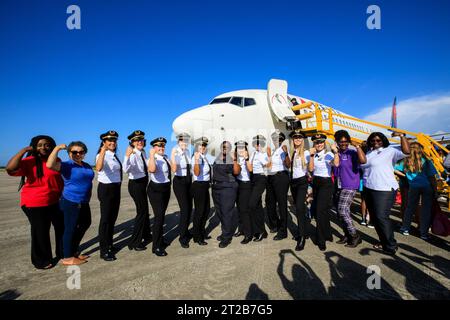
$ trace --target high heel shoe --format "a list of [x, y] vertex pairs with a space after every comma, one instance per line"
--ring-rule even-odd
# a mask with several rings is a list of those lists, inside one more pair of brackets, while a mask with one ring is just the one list
[[264, 233], [258, 233], [254, 235], [254, 237], [253, 241], [255, 242], [259, 242], [266, 238], [267, 238], [268, 235], [267, 232], [262, 232]]
[[168, 255], [166, 251], [164, 249], [158, 248], [156, 249], [154, 249], [153, 252], [155, 255], [160, 256], [166, 256]]
[[297, 242], [297, 244], [295, 248], [295, 251], [302, 251], [304, 249], [306, 240], [305, 237], [298, 237]]

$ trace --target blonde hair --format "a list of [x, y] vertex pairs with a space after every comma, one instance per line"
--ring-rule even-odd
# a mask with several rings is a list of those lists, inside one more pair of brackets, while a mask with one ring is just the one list
[[[299, 158], [300, 158], [303, 170], [304, 169], [306, 169], [306, 163], [304, 155], [304, 149], [305, 141], [304, 143], [305, 138], [303, 138], [301, 145], [298, 147], [299, 151], [300, 152], [296, 152], [296, 157]], [[291, 150], [297, 151], [295, 150], [297, 149], [295, 146], [293, 140], [291, 142]], [[295, 158], [293, 158], [292, 161], [295, 161]], [[295, 162], [294, 163], [295, 165]]]
[[[407, 171], [412, 172], [422, 172], [423, 166], [422, 162], [422, 158], [425, 158], [425, 161], [429, 160], [428, 159], [424, 153], [423, 151], [423, 147], [420, 143], [416, 142], [412, 142], [410, 145], [410, 155], [405, 160], [405, 167]], [[416, 150], [415, 146], [419, 147]]]

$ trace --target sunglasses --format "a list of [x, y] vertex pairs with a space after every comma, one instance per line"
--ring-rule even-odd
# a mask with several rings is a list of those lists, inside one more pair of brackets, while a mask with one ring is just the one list
[[378, 142], [378, 143], [383, 141], [380, 139], [373, 139], [372, 138], [371, 143]]
[[85, 151], [71, 151], [69, 152], [73, 155], [84, 155], [85, 153]]
[[202, 143], [201, 146], [203, 147], [207, 147], [207, 144], [206, 143]]
[[339, 144], [347, 144], [350, 142], [348, 141], [344, 140], [346, 141], [339, 141]]

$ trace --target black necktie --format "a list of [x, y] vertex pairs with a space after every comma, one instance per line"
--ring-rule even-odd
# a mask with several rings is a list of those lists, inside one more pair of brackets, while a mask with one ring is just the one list
[[168, 177], [170, 183], [171, 180], [171, 167], [169, 162], [164, 155], [163, 158], [166, 163], [168, 167]]
[[122, 164], [115, 153], [114, 154], [114, 158], [118, 161], [120, 168], [121, 183], [123, 180], [123, 171]]
[[187, 171], [186, 175], [189, 179], [189, 180], [191, 179], [191, 175], [190, 164], [188, 160], [188, 158], [185, 151], [184, 153], [183, 151], [183, 155], [186, 162], [186, 169]]
[[295, 149], [291, 158], [291, 166], [290, 170], [291, 168], [290, 177], [292, 180], [293, 176], [293, 171], [295, 158], [296, 152], [296, 151]]
[[141, 157], [143, 164], [146, 178], [147, 176], [148, 178], [148, 169], [145, 158], [143, 152], [141, 152]]

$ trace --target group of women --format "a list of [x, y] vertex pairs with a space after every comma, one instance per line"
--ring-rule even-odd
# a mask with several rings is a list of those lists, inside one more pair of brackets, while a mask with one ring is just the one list
[[[153, 139], [148, 157], [145, 150], [146, 142], [144, 131], [136, 130], [128, 136], [129, 143], [122, 163], [117, 156], [118, 133], [110, 130], [100, 136], [101, 143], [97, 153], [95, 166], [98, 173], [98, 194], [101, 215], [98, 232], [100, 256], [105, 261], [115, 261], [117, 249], [113, 245], [114, 226], [119, 213], [123, 173], [129, 174], [128, 190], [136, 206], [133, 233], [128, 242], [129, 250], [144, 251], [148, 243], [152, 242], [152, 252], [158, 256], [166, 256], [163, 225], [173, 183], [173, 189], [180, 208], [179, 219], [179, 243], [184, 248], [188, 248], [191, 239], [200, 246], [207, 245], [208, 235], [206, 224], [210, 210], [210, 188], [216, 213], [221, 223], [220, 248], [225, 248], [231, 243], [233, 236], [243, 236], [242, 244], [261, 241], [268, 236], [265, 226], [265, 215], [262, 204], [262, 194], [266, 191], [265, 199], [268, 225], [276, 241], [287, 238], [288, 204], [288, 191], [290, 187], [297, 219], [296, 251], [302, 251], [309, 236], [309, 222], [306, 203], [308, 185], [312, 179], [314, 199], [313, 208], [316, 224], [316, 243], [321, 251], [326, 250], [326, 241], [332, 241], [329, 212], [334, 194], [338, 194], [338, 211], [343, 223], [344, 236], [337, 242], [354, 248], [362, 241], [353, 224], [350, 212], [350, 205], [360, 185], [360, 169], [364, 172], [363, 179], [365, 199], [380, 241], [375, 247], [393, 255], [397, 248], [389, 216], [398, 184], [394, 176], [394, 163], [409, 154], [409, 144], [404, 135], [397, 133], [392, 134], [401, 137], [401, 151], [389, 146], [389, 140], [380, 132], [371, 133], [367, 141], [369, 149], [366, 154], [344, 129], [335, 133], [335, 143], [330, 146], [325, 135], [317, 133], [311, 137], [314, 146], [306, 151], [304, 134], [299, 129], [290, 133], [291, 149], [289, 153], [285, 135], [277, 130], [270, 136], [275, 149], [268, 147], [265, 136], [257, 135], [252, 140], [253, 152], [249, 153], [247, 141], [238, 141], [233, 145], [225, 140], [218, 155], [215, 159], [207, 152], [208, 138], [202, 137], [194, 141], [194, 153], [191, 158], [189, 150], [191, 136], [184, 133], [177, 135], [177, 145], [172, 151], [170, 158], [165, 153], [166, 138], [161, 137]], [[21, 206], [30, 221], [32, 241], [31, 256], [36, 268], [52, 268], [60, 257], [64, 265], [75, 265], [85, 263], [89, 257], [80, 253], [80, 243], [91, 222], [90, 200], [94, 176], [94, 170], [83, 160], [88, 150], [85, 144], [79, 141], [57, 146], [50, 136], [37, 136], [8, 162], [7, 173], [13, 176], [21, 176]], [[56, 243], [56, 259], [52, 258], [49, 230], [52, 223], [55, 229]], [[69, 160], [63, 162], [57, 157], [60, 150], [68, 150]], [[239, 226], [237, 234], [233, 212], [237, 204]], [[148, 198], [155, 218], [150, 226]], [[193, 229], [189, 231], [192, 211]]]

